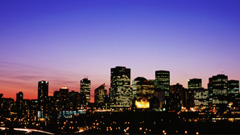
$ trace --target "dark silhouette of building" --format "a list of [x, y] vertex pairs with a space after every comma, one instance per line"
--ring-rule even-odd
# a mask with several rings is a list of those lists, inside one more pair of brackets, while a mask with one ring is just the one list
[[60, 97], [59, 98], [60, 102], [60, 106], [61, 110], [69, 110], [70, 108], [70, 106], [69, 102], [70, 104], [68, 95], [69, 93], [69, 89], [67, 87], [63, 86], [64, 87], [61, 87], [59, 91], [60, 91]]
[[131, 107], [132, 103], [132, 90], [130, 86], [130, 68], [122, 67], [118, 66], [114, 68], [111, 68], [111, 85], [110, 92], [111, 104], [112, 102], [111, 107], [115, 107], [119, 108], [126, 107]]
[[42, 111], [43, 115], [46, 115], [47, 114], [46, 110], [47, 111], [48, 95], [49, 82], [47, 81], [41, 80], [43, 81], [39, 81], [38, 84], [38, 104], [39, 104], [38, 106], [40, 111]]
[[2, 116], [10, 118], [8, 117], [11, 117], [11, 111], [12, 113], [15, 109], [14, 106], [15, 108], [14, 103], [14, 99], [12, 98], [3, 98], [3, 94], [0, 94], [1, 105], [0, 103], [1, 110], [0, 111]]
[[23, 106], [24, 108], [23, 94], [24, 93], [20, 92], [16, 94], [16, 108], [18, 117], [23, 117], [23, 110], [24, 112], [23, 108], [24, 110]]
[[171, 85], [170, 87], [169, 102], [169, 110], [167, 111], [172, 111], [177, 112], [181, 110], [181, 106], [182, 108], [185, 104], [184, 103], [185, 99], [185, 95], [184, 97], [186, 90], [181, 84], [177, 83], [176, 85]]
[[80, 83], [80, 93], [84, 94], [86, 98], [86, 104], [90, 103], [90, 96], [91, 82], [92, 81], [88, 80], [88, 78], [85, 78], [81, 80]]

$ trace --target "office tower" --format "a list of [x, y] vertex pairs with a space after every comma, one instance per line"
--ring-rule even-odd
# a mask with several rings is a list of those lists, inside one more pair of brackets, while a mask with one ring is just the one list
[[209, 98], [209, 91], [206, 89], [202, 88], [202, 81], [201, 79], [193, 78], [188, 81], [188, 89], [186, 95], [187, 93], [186, 97], [187, 101], [187, 106], [185, 106], [189, 109], [191, 107], [193, 107], [195, 111], [203, 111], [203, 110], [208, 108]]
[[119, 108], [126, 107], [131, 107], [132, 103], [132, 91], [130, 87], [130, 68], [122, 67], [118, 66], [114, 68], [111, 68], [111, 85], [110, 92], [111, 104], [112, 102], [111, 107], [115, 107]]
[[198, 88], [199, 89], [195, 89], [193, 92], [194, 108], [195, 111], [202, 111], [208, 109], [209, 105], [209, 90], [207, 89], [202, 88]]
[[6, 117], [10, 117], [8, 118], [12, 117], [12, 113], [15, 109], [14, 108], [14, 99], [10, 98], [2, 98], [1, 109], [0, 111], [2, 116]]
[[188, 81], [188, 89], [185, 94], [187, 95], [185, 95], [186, 97], [186, 108], [189, 109], [191, 108], [189, 107], [194, 107], [195, 103], [194, 105], [194, 91], [198, 90], [202, 88], [202, 80], [200, 79], [194, 78], [189, 80]]
[[177, 112], [181, 110], [181, 107], [183, 107], [183, 104], [185, 100], [185, 95], [184, 97], [185, 91], [185, 90], [183, 86], [181, 84], [177, 83], [176, 85], [172, 85], [170, 86], [169, 101], [169, 110], [167, 111]]
[[170, 72], [168, 71], [160, 70], [155, 72], [155, 95], [158, 99], [160, 103], [160, 111], [165, 111], [168, 107], [167, 108], [168, 102], [168, 100], [167, 102], [169, 96], [170, 84]]
[[203, 80], [199, 79], [193, 78], [195, 79], [190, 79], [188, 82], [188, 89], [190, 90], [194, 89], [193, 90], [197, 89], [202, 88], [202, 81]]
[[237, 80], [229, 80], [228, 83], [228, 99], [230, 105], [232, 106], [228, 106], [232, 108], [230, 109], [239, 110], [240, 110], [240, 102], [239, 87], [239, 81]]
[[67, 87], [63, 86], [62, 86], [59, 91], [60, 93], [58, 94], [60, 94], [59, 98], [60, 104], [59, 102], [60, 106], [60, 109], [63, 110], [69, 110], [70, 109], [69, 96], [68, 98], [69, 90]]
[[23, 116], [27, 118], [30, 118], [31, 114], [30, 115], [31, 110], [30, 106], [31, 108], [31, 103], [29, 99], [25, 99], [24, 101], [23, 99]]
[[134, 79], [133, 83], [133, 87], [136, 91], [136, 99], [138, 100], [144, 97], [148, 100], [151, 100], [149, 99], [153, 98], [155, 90], [154, 87], [155, 89], [154, 84], [154, 80], [148, 80], [142, 77], [138, 77]]
[[228, 103], [227, 98], [227, 91], [228, 81], [228, 77], [223, 74], [219, 74], [215, 76], [213, 76], [210, 78], [209, 79], [208, 87], [209, 91], [209, 98], [212, 109], [214, 109], [214, 108], [218, 110], [224, 111]]
[[228, 96], [230, 101], [233, 102], [235, 98], [239, 95], [239, 81], [237, 80], [229, 80], [228, 83]]
[[34, 122], [37, 121], [37, 116], [36, 118], [38, 111], [38, 100], [37, 99], [34, 99], [30, 100], [30, 107], [29, 105], [30, 109], [30, 113], [29, 111], [30, 115], [30, 119]]
[[49, 82], [47, 81], [41, 80], [43, 81], [39, 81], [38, 84], [38, 98], [39, 110], [44, 111], [45, 113], [46, 109], [48, 100], [48, 94]]
[[136, 77], [132, 83], [132, 100], [136, 100], [137, 96], [137, 84], [138, 82], [146, 80], [146, 78], [142, 77], [137, 77], [137, 79]]
[[87, 104], [90, 103], [90, 92], [91, 82], [92, 81], [88, 80], [88, 78], [85, 78], [81, 80], [80, 83], [80, 93], [84, 94], [86, 98], [86, 102]]
[[95, 99], [94, 97], [95, 102], [93, 103], [100, 105], [104, 105], [105, 101], [106, 92], [107, 92], [105, 88], [105, 84], [102, 84], [102, 85], [95, 89], [94, 96], [95, 94]]
[[16, 107], [18, 116], [21, 117], [23, 116], [23, 110], [24, 112], [23, 107], [24, 103], [23, 102], [23, 94], [24, 93], [20, 92], [16, 94]]

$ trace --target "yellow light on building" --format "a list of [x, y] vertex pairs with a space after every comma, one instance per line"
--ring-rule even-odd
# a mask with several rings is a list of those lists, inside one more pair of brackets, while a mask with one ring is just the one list
[[135, 104], [137, 108], [150, 108], [150, 104], [147, 100], [147, 99], [144, 98], [139, 101], [135, 101]]

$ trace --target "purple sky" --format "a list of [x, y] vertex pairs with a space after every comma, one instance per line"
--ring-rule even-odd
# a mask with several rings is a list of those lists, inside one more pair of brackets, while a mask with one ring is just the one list
[[50, 95], [62, 86], [67, 86], [71, 90], [79, 91], [80, 80], [87, 76], [92, 82], [92, 91], [97, 87], [104, 83], [109, 87], [110, 83], [110, 68], [117, 66], [125, 66], [131, 69], [131, 80], [139, 76], [145, 77], [148, 79], [154, 79], [155, 70], [169, 70], [171, 75], [171, 84], [182, 83], [186, 88], [188, 79], [193, 78], [203, 78], [203, 87], [207, 88], [208, 77], [224, 72], [231, 79], [240, 80], [240, 65], [239, 61], [240, 55], [240, 0], [186, 0], [182, 1], [176, 0], [87, 0], [50, 0], [28, 0], [18, 1], [0, 0], [0, 93], [4, 93], [4, 97], [11, 97], [15, 98], [17, 92], [21, 91], [24, 92], [24, 98], [37, 98], [37, 83], [41, 80], [45, 80], [50, 81]]

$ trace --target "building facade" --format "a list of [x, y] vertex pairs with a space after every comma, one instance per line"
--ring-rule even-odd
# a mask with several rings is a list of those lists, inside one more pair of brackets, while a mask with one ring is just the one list
[[93, 103], [100, 105], [104, 105], [105, 101], [105, 99], [107, 91], [105, 87], [106, 87], [105, 84], [102, 84], [102, 85], [95, 89], [94, 96], [94, 98], [95, 102]]
[[168, 108], [167, 105], [168, 107], [168, 102], [170, 87], [170, 72], [168, 71], [163, 70], [159, 70], [155, 72], [155, 95], [158, 99], [160, 103], [160, 111], [164, 111]]
[[88, 80], [88, 78], [85, 78], [81, 80], [80, 83], [80, 93], [85, 95], [86, 99], [86, 104], [89, 104], [90, 102], [90, 96], [91, 82], [92, 81]]
[[210, 78], [209, 79], [208, 87], [209, 91], [209, 98], [212, 109], [215, 108], [217, 110], [224, 110], [228, 103], [228, 76], [227, 76], [223, 74], [219, 74], [215, 76], [213, 76]]
[[46, 115], [47, 114], [46, 109], [47, 111], [48, 97], [48, 92], [49, 86], [49, 82], [47, 81], [41, 80], [43, 81], [39, 81], [38, 84], [38, 103], [39, 111], [42, 111], [43, 115]]
[[228, 97], [230, 102], [233, 102], [236, 97], [238, 97], [239, 93], [239, 81], [237, 80], [229, 80], [228, 83]]
[[130, 86], [130, 68], [122, 67], [118, 66], [114, 68], [111, 68], [111, 80], [110, 97], [111, 103], [110, 107], [115, 107], [120, 108], [131, 107], [132, 103], [132, 90]]

